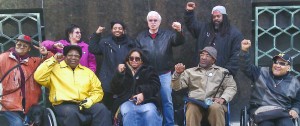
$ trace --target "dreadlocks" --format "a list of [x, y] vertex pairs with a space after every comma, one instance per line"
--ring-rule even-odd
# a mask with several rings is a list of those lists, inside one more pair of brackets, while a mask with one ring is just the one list
[[223, 37], [226, 35], [224, 34], [229, 34], [230, 32], [229, 33], [230, 27], [230, 22], [227, 15], [226, 14], [222, 14], [223, 18], [223, 19], [218, 28], [219, 29], [215, 29], [215, 25], [213, 21], [213, 17], [211, 15], [210, 30], [212, 33], [220, 32], [221, 36]]

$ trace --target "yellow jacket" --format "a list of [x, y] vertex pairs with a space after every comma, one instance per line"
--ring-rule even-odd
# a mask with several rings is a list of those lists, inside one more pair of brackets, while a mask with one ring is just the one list
[[50, 89], [49, 99], [52, 105], [56, 105], [60, 104], [65, 101], [76, 102], [78, 103], [86, 98], [90, 98], [94, 104], [102, 100], [104, 94], [101, 85], [101, 83], [95, 74], [90, 69], [79, 64], [73, 71], [63, 60], [59, 64], [53, 56], [45, 61], [39, 66], [34, 74], [34, 79], [40, 84]]

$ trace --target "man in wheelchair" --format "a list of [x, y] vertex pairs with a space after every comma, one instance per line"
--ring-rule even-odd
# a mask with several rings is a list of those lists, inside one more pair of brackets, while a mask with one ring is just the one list
[[83, 54], [81, 49], [82, 48], [76, 45], [72, 45], [68, 46], [65, 46], [63, 50], [63, 55], [59, 53], [48, 59], [43, 63], [39, 66], [34, 74], [34, 79], [40, 84], [50, 89], [49, 99], [53, 106], [58, 122], [61, 126], [77, 126], [84, 125], [81, 123], [85, 122], [87, 116], [91, 117], [91, 126], [111, 126], [112, 124], [110, 113], [106, 107], [102, 103], [98, 103], [103, 99], [103, 91], [101, 87], [101, 83], [95, 74], [90, 69], [79, 64], [80, 59]]
[[233, 78], [229, 73], [227, 69], [214, 65], [217, 56], [217, 52], [215, 48], [211, 47], [206, 47], [200, 51], [200, 61], [198, 66], [191, 68], [185, 70], [185, 66], [181, 63], [175, 65], [175, 71], [172, 77], [172, 88], [177, 91], [184, 88], [188, 88], [188, 95], [186, 117], [186, 126], [197, 126], [201, 125], [201, 121], [205, 118], [207, 118], [210, 125], [213, 126], [225, 126], [225, 113], [227, 110], [225, 103], [229, 102], [233, 97], [236, 93], [236, 84]]
[[239, 54], [240, 60], [240, 68], [254, 83], [254, 85], [250, 99], [250, 107], [249, 109], [251, 118], [253, 118], [255, 123], [259, 126], [292, 126], [294, 125], [292, 120], [298, 117], [300, 106], [300, 84], [297, 78], [290, 74], [291, 66], [291, 57], [286, 54], [282, 53], [273, 57], [273, 63], [271, 68], [267, 67], [258, 67], [250, 63], [250, 55], [248, 50], [251, 46], [251, 40], [243, 40], [241, 43], [241, 50]]
[[[0, 126], [6, 125], [15, 126], [23, 126], [23, 119], [25, 115], [29, 110], [30, 107], [35, 104], [38, 104], [39, 97], [41, 93], [41, 86], [34, 81], [33, 74], [38, 65], [44, 61], [48, 57], [52, 56], [54, 54], [48, 52], [46, 48], [42, 46], [38, 47], [33, 45], [33, 41], [31, 37], [26, 35], [19, 35], [16, 41], [15, 47], [11, 48], [5, 52], [0, 55], [0, 116]], [[42, 58], [30, 56], [29, 53], [33, 48], [33, 47], [37, 49], [43, 56]]]

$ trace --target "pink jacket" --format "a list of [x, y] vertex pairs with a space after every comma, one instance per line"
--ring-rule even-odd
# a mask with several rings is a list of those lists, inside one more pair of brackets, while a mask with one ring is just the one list
[[[94, 72], [96, 71], [96, 59], [94, 55], [88, 51], [88, 46], [90, 46], [83, 41], [82, 41], [78, 43], [78, 47], [79, 45], [82, 49], [82, 56], [80, 60], [80, 64], [89, 68]], [[50, 51], [55, 54], [55, 53], [59, 52], [62, 53], [62, 50], [59, 50], [55, 48], [53, 48], [53, 46], [56, 42], [50, 40], [46, 40], [42, 42], [42, 45], [46, 47], [48, 51]], [[58, 40], [60, 41], [56, 41], [61, 43], [65, 46], [67, 46], [71, 44], [68, 41], [64, 40]]]

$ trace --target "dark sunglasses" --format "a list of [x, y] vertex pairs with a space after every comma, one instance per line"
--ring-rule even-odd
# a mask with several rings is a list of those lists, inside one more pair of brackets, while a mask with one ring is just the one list
[[288, 64], [288, 62], [283, 62], [275, 60], [274, 62], [273, 60], [273, 64], [277, 64], [281, 66], [287, 66]]
[[155, 19], [150, 19], [147, 21], [152, 22], [157, 22], [159, 20]]
[[131, 61], [135, 61], [134, 60], [137, 62], [141, 61], [141, 58], [139, 57], [129, 57], [130, 62]]

